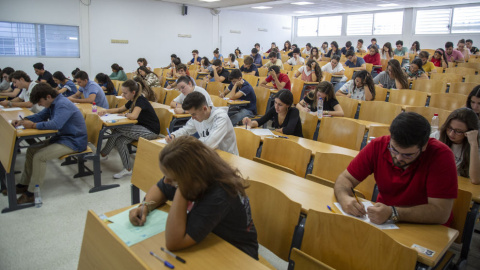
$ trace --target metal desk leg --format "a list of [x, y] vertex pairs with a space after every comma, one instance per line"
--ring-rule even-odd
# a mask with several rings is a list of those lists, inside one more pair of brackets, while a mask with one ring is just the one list
[[132, 183], [131, 185], [131, 201], [132, 205], [136, 204], [140, 202], [140, 189], [134, 185]]
[[464, 227], [462, 243], [462, 247], [459, 260], [458, 259], [457, 265], [458, 265], [462, 263], [462, 261], [466, 261], [468, 257], [470, 246], [473, 235], [475, 224], [476, 216], [479, 210], [480, 206], [480, 204], [476, 202], [474, 202], [472, 207], [468, 213], [466, 219]]

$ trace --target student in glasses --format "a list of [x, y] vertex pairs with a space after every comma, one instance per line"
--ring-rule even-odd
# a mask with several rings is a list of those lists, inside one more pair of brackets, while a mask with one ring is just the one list
[[[374, 139], [354, 158], [345, 171], [340, 174], [336, 181], [334, 188], [336, 197], [345, 212], [357, 216], [368, 215], [371, 221], [377, 224], [382, 224], [389, 220], [396, 222], [406, 222], [432, 224], [443, 224], [447, 226], [452, 222], [452, 207], [457, 194], [458, 185], [457, 172], [454, 156], [448, 146], [433, 138], [429, 138], [431, 129], [429, 121], [419, 114], [411, 112], [405, 112], [398, 115], [393, 121], [390, 127], [391, 136], [385, 136]], [[353, 196], [351, 188], [353, 188], [373, 173], [379, 192], [375, 205], [366, 209]]]
[[431, 137], [433, 137], [439, 140], [449, 146], [455, 157], [458, 175], [469, 178], [473, 184], [480, 184], [480, 153], [478, 131], [479, 127], [478, 118], [474, 111], [468, 108], [460, 108], [451, 113], [439, 131], [432, 133]]

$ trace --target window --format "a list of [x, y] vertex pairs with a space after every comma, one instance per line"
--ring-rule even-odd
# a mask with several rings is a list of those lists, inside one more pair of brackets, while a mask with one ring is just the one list
[[374, 14], [360, 14], [358, 15], [348, 15], [347, 18], [347, 35], [372, 35], [373, 15]]
[[453, 16], [451, 32], [454, 33], [469, 33], [480, 32], [480, 6], [471, 6], [469, 7], [454, 8], [453, 12]]
[[451, 9], [434, 9], [432, 10], [418, 10], [416, 14], [415, 34], [446, 34], [450, 33], [450, 19], [452, 11]]
[[398, 12], [392, 12], [374, 13], [374, 23], [373, 34], [376, 35], [400, 34], [402, 34], [403, 22], [403, 10]]
[[341, 35], [342, 27], [342, 17], [342, 15], [338, 16], [319, 17], [318, 28], [318, 36], [339, 36]]
[[31, 56], [62, 57], [80, 57], [79, 50], [79, 28], [75, 26], [52, 25], [44, 24], [18, 23], [12, 22], [0, 22], [0, 56]]
[[317, 26], [318, 18], [316, 17], [314, 18], [299, 18], [297, 22], [297, 36], [317, 36]]

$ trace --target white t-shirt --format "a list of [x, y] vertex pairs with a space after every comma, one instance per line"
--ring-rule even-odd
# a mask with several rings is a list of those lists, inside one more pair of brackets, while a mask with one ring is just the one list
[[[346, 70], [342, 67], [344, 66], [340, 63], [337, 64], [335, 68], [332, 68], [331, 62], [328, 63], [322, 67], [321, 68], [322, 72], [325, 72], [333, 74]], [[345, 77], [344, 75], [341, 80], [342, 81], [346, 81], [347, 79], [346, 75]]]
[[[235, 60], [234, 63], [233, 62], [235, 68], [239, 69], [239, 64], [237, 60]], [[231, 64], [232, 64], [230, 60], [228, 63], [229, 68]]]
[[[23, 102], [29, 102], [31, 93], [34, 87], [37, 83], [35, 82], [31, 82], [27, 90], [24, 89], [18, 97], [25, 101]], [[33, 113], [37, 113], [44, 109], [44, 107], [37, 105], [39, 104], [34, 104], [29, 110], [33, 112]]]
[[[213, 107], [213, 103], [210, 96], [206, 90], [198, 86], [195, 86], [194, 91], [202, 93], [205, 97], [207, 101], [208, 106]], [[184, 100], [186, 96], [182, 93], [180, 95], [176, 97], [173, 101], [180, 104], [183, 104]]]
[[[361, 100], [365, 101], [365, 91], [364, 87], [360, 88], [357, 88], [354, 82], [354, 80], [351, 80], [347, 82], [338, 90], [340, 91], [344, 94], [351, 94], [351, 98], [354, 99]], [[364, 86], [367, 87], [369, 86]]]
[[306, 55], [310, 55], [311, 54], [311, 50], [307, 50], [306, 48], [301, 52]]
[[298, 71], [298, 72], [303, 73], [305, 73], [306, 76], [310, 76], [310, 75], [312, 72], [312, 70], [308, 71], [306, 66], [303, 66], [299, 68]]
[[293, 57], [291, 58], [286, 62], [289, 64], [293, 66], [296, 65], [304, 64], [305, 62], [304, 58], [300, 57], [298, 57], [298, 61]]

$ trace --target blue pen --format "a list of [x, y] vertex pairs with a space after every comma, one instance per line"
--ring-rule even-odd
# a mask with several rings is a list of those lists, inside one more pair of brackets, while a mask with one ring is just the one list
[[169, 261], [164, 260], [154, 253], [155, 252], [150, 251], [150, 254], [159, 260], [163, 262], [165, 266], [171, 269], [174, 269], [174, 266], [168, 262]]
[[336, 213], [336, 211], [334, 211], [328, 204], [327, 207], [332, 213]]
[[169, 128], [167, 128], [167, 131], [170, 138], [171, 134], [169, 130]]

